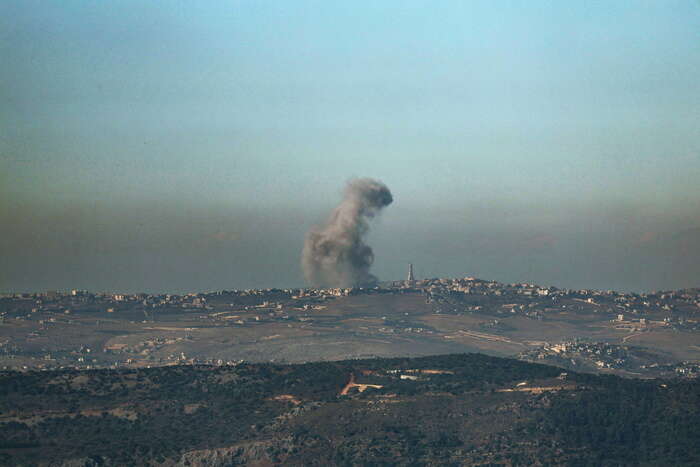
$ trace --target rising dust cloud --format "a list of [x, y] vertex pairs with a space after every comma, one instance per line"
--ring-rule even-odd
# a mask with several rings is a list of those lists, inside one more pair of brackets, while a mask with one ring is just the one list
[[368, 221], [375, 216], [386, 206], [392, 203], [393, 197], [387, 186], [380, 181], [368, 178], [357, 178], [349, 181], [345, 189], [343, 201], [333, 210], [325, 225], [313, 227], [307, 234], [302, 254], [302, 268], [307, 282], [314, 286], [335, 287], [365, 287], [375, 285], [378, 279], [369, 272], [374, 256], [372, 249], [364, 243], [364, 238], [369, 229]]

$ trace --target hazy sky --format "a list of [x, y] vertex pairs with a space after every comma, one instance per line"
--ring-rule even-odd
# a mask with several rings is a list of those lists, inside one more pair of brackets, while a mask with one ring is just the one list
[[564, 287], [639, 290], [700, 286], [700, 3], [696, 1], [524, 2], [356, 1], [54, 1], [4, 0], [0, 10], [0, 292], [79, 288], [120, 291], [190, 291], [303, 285], [299, 262], [304, 233], [339, 201], [343, 184], [352, 176], [376, 177], [389, 185], [395, 200], [374, 225], [369, 240], [377, 255], [373, 272], [382, 279], [402, 279], [411, 261], [419, 277], [474, 275], [506, 282], [525, 281]]

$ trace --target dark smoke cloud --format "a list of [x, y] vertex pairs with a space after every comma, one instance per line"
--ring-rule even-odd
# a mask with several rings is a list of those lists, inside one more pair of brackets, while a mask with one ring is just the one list
[[315, 227], [307, 234], [302, 255], [302, 266], [306, 281], [315, 286], [338, 287], [371, 286], [377, 282], [377, 278], [369, 272], [374, 256], [372, 249], [362, 241], [369, 228], [368, 220], [373, 217], [383, 208], [393, 202], [391, 191], [381, 182], [367, 177], [350, 180], [346, 186], [343, 200], [333, 211], [326, 224], [320, 227]]

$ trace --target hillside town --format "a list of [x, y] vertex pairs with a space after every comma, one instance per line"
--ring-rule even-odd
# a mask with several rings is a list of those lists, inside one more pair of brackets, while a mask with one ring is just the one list
[[[513, 344], [514, 318], [544, 325], [550, 320], [589, 317], [620, 336], [620, 343], [599, 343], [573, 333], [566, 339], [527, 341], [518, 358], [593, 371], [617, 370], [649, 374], [663, 372], [692, 377], [698, 374], [695, 360], [665, 361], [656, 355], [643, 357], [626, 344], [626, 339], [661, 330], [682, 333], [696, 333], [700, 326], [700, 288], [635, 294], [609, 291], [563, 289], [524, 283], [507, 284], [470, 277], [461, 278], [414, 280], [411, 274], [408, 280], [385, 282], [370, 288], [250, 289], [185, 294], [98, 293], [81, 290], [4, 294], [0, 296], [0, 369], [100, 368], [194, 364], [235, 365], [244, 359], [219, 354], [212, 345], [201, 351], [206, 340], [201, 336], [212, 330], [223, 336], [245, 336], [243, 343], [263, 347], [285, 336], [279, 330], [320, 336], [328, 332], [366, 338], [381, 335], [401, 338], [442, 340], [479, 339]], [[335, 309], [350, 300], [365, 300], [368, 308], [361, 319], [379, 319], [370, 325], [349, 326], [346, 314]], [[478, 325], [449, 331], [436, 328], [430, 320], [440, 318], [467, 321], [479, 318]], [[399, 304], [388, 314], [378, 300], [400, 303], [404, 299], [420, 305], [416, 313], [402, 313]], [[102, 336], [98, 339], [79, 339], [79, 335]]]

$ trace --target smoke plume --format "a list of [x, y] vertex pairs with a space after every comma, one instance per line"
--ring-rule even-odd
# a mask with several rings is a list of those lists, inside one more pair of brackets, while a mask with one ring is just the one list
[[333, 211], [325, 225], [312, 228], [307, 234], [302, 255], [302, 266], [306, 281], [315, 286], [338, 287], [371, 286], [377, 282], [377, 278], [369, 272], [374, 256], [372, 249], [364, 243], [364, 237], [369, 229], [368, 220], [374, 217], [383, 208], [391, 203], [393, 199], [390, 191], [382, 182], [368, 178], [357, 178], [349, 181], [345, 189], [343, 200]]

